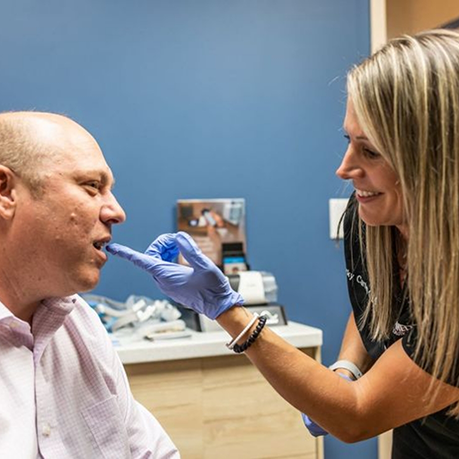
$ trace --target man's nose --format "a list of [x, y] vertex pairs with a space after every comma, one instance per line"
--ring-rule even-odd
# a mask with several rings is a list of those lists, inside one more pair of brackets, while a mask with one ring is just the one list
[[350, 180], [362, 177], [364, 172], [357, 160], [355, 152], [353, 146], [349, 145], [339, 167], [336, 171], [336, 175], [340, 178], [344, 180]]
[[104, 223], [117, 224], [123, 223], [126, 219], [126, 215], [123, 209], [114, 196], [111, 192], [107, 202], [103, 206], [101, 210], [101, 219]]

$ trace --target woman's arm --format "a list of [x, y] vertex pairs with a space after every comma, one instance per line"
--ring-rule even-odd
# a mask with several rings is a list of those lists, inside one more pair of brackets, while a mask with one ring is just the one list
[[[391, 346], [365, 374], [362, 378], [354, 382], [349, 382], [320, 364], [283, 340], [275, 333], [265, 327], [253, 345], [245, 353], [282, 397], [298, 409], [306, 414], [324, 429], [343, 441], [353, 442], [362, 440], [437, 411], [459, 400], [459, 389], [437, 381], [415, 364], [403, 349], [400, 340]], [[243, 302], [242, 297], [231, 289], [228, 281], [221, 272], [199, 249], [189, 235], [182, 233], [159, 236], [143, 254], [126, 247], [114, 244], [107, 246], [107, 250], [129, 260], [150, 273], [161, 290], [176, 301], [212, 318], [218, 318], [219, 323], [235, 338], [250, 321], [251, 314], [243, 307], [235, 306]], [[191, 266], [178, 265], [172, 262], [180, 250]], [[342, 353], [350, 358], [362, 359], [362, 354], [352, 355], [356, 349], [346, 346]]]
[[[354, 382], [346, 381], [283, 340], [266, 326], [259, 337], [246, 353], [248, 357], [281, 396], [296, 408], [309, 416], [323, 428], [344, 442], [356, 442], [372, 437], [398, 426], [440, 410], [459, 399], [459, 390], [439, 381], [433, 380], [434, 396], [427, 392], [433, 378], [413, 362], [403, 349], [400, 340], [390, 347], [366, 373], [362, 378]], [[238, 335], [252, 315], [242, 307], [233, 307], [219, 316], [218, 321], [233, 337]], [[348, 339], [356, 330], [355, 323], [350, 322], [343, 345], [342, 356], [348, 360], [357, 359], [363, 368], [372, 363], [348, 343]]]
[[[352, 312], [349, 317], [343, 338], [338, 360], [347, 360], [355, 364], [364, 375], [369, 370], [375, 361], [370, 356], [365, 348], [355, 322], [355, 318]], [[353, 374], [346, 369], [338, 368], [335, 372], [341, 373], [353, 379], [355, 379]]]

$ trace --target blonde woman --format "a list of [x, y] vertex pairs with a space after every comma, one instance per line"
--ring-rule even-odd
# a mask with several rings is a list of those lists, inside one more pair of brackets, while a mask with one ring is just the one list
[[[394, 428], [393, 458], [459, 458], [459, 452], [459, 155], [459, 35], [450, 31], [438, 30], [393, 40], [350, 72], [348, 76], [348, 101], [344, 127], [349, 145], [337, 174], [355, 187], [344, 221], [348, 287], [353, 308], [346, 330], [338, 362], [327, 369], [285, 342], [266, 327], [264, 319], [255, 317], [242, 306], [243, 299], [231, 289], [225, 277], [199, 250], [188, 235], [182, 233], [160, 236], [143, 255], [116, 244], [109, 246], [110, 252], [129, 259], [152, 274], [161, 289], [174, 299], [218, 321], [236, 341], [235, 350], [245, 352], [276, 390], [290, 403], [304, 413], [306, 426], [316, 435], [328, 432], [345, 442], [360, 441]], [[178, 265], [172, 262], [180, 249], [192, 268]]]

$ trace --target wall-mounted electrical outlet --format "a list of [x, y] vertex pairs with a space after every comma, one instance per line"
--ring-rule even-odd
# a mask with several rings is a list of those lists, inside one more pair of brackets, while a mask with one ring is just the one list
[[330, 238], [333, 239], [340, 238], [341, 240], [344, 236], [343, 230], [343, 226], [341, 225], [338, 235], [338, 228], [339, 222], [346, 208], [348, 201], [347, 197], [340, 199], [329, 199], [329, 209], [330, 231]]

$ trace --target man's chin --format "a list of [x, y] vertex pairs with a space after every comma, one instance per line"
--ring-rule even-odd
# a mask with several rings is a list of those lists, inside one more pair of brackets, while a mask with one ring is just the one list
[[100, 272], [101, 271], [97, 270], [97, 273], [92, 274], [89, 276], [82, 276], [77, 283], [78, 291], [72, 293], [84, 293], [93, 290], [98, 284], [100, 280]]

